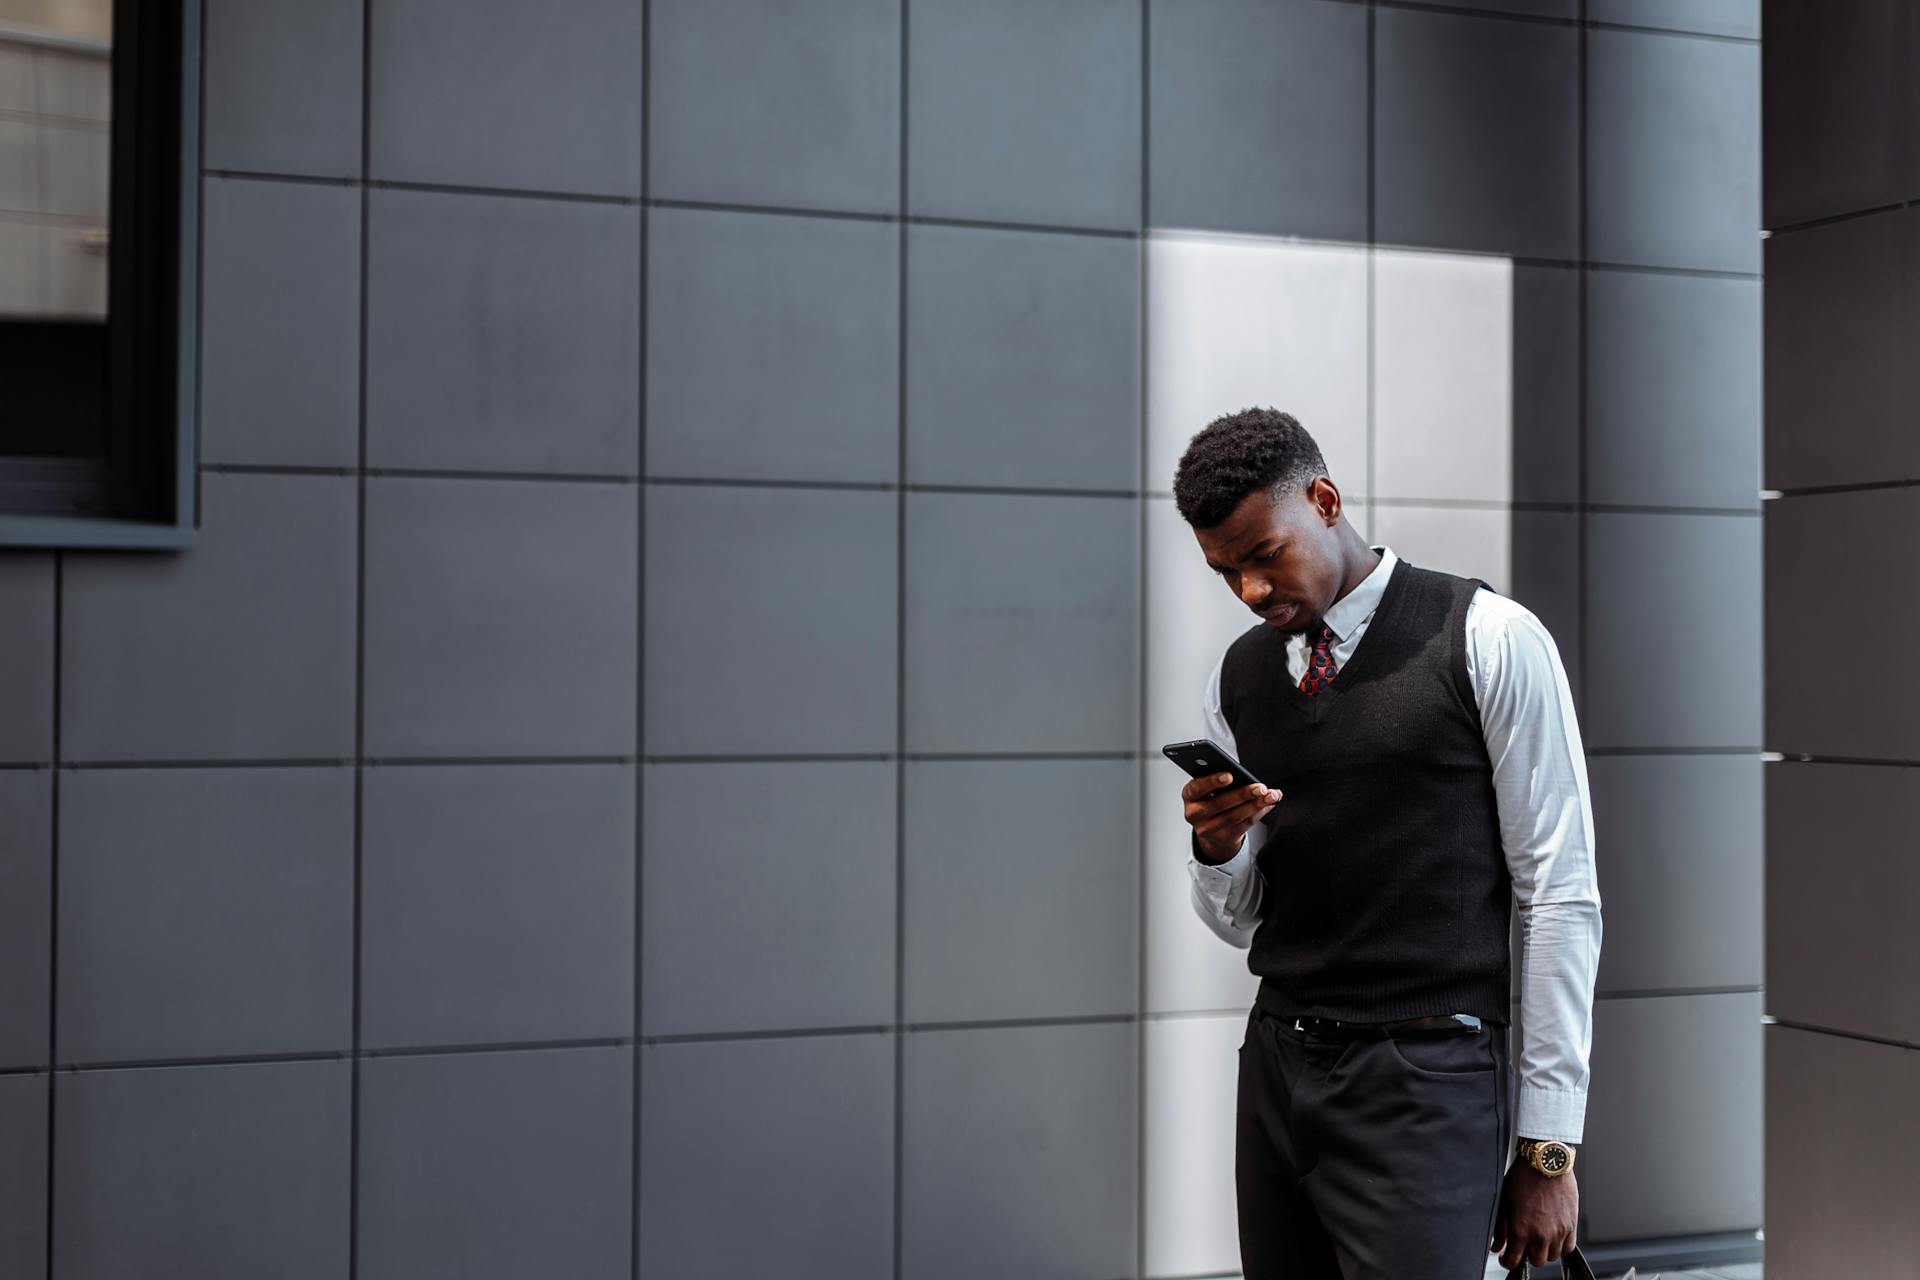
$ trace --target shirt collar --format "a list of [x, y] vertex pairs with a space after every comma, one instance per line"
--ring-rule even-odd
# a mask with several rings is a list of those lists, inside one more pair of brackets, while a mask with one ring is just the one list
[[1345, 639], [1361, 623], [1369, 619], [1382, 597], [1397, 558], [1389, 546], [1382, 544], [1370, 547], [1380, 553], [1380, 561], [1362, 581], [1325, 611], [1322, 619], [1338, 639]]

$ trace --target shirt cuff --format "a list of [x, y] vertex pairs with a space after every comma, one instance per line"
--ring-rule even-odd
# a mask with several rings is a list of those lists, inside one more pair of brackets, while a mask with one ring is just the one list
[[1519, 1086], [1515, 1131], [1518, 1137], [1539, 1140], [1555, 1140], [1571, 1144], [1582, 1143], [1587, 1091], [1560, 1089], [1523, 1083]]
[[1190, 874], [1206, 896], [1218, 906], [1223, 906], [1235, 882], [1245, 875], [1252, 862], [1244, 836], [1240, 847], [1233, 857], [1223, 863], [1214, 864], [1201, 861], [1197, 855], [1197, 842], [1190, 838]]

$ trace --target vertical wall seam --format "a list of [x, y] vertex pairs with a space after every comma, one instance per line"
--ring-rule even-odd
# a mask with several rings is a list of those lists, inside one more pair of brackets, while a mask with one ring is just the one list
[[896, 498], [896, 648], [895, 841], [893, 1083], [892, 1256], [894, 1280], [902, 1280], [904, 1266], [905, 1040], [906, 781], [907, 623], [908, 338], [910, 75], [910, 0], [900, 0], [898, 135], [898, 208], [896, 358], [897, 475]]
[[55, 1280], [54, 1259], [56, 1178], [56, 1117], [59, 990], [58, 985], [59, 898], [60, 882], [63, 679], [64, 550], [52, 553], [53, 582], [52, 621], [53, 656], [51, 764], [48, 795], [49, 815], [48, 840], [43, 852], [49, 861], [47, 995], [48, 1005], [46, 1122], [44, 1247], [47, 1280]]
[[633, 777], [634, 831], [633, 857], [634, 895], [630, 964], [632, 987], [631, 1069], [630, 1260], [632, 1280], [641, 1280], [641, 1223], [643, 1060], [641, 1041], [644, 1014], [643, 973], [642, 969], [645, 897], [645, 736], [647, 493], [648, 284], [650, 219], [649, 212], [650, 102], [653, 79], [650, 38], [651, 0], [641, 0], [640, 204], [637, 210], [639, 243], [637, 364], [638, 379], [637, 416], [636, 556], [635, 711]]
[[1148, 997], [1148, 945], [1147, 912], [1151, 835], [1148, 822], [1148, 714], [1150, 637], [1149, 620], [1149, 558], [1151, 499], [1147, 488], [1150, 460], [1149, 389], [1149, 274], [1151, 209], [1151, 0], [1140, 0], [1140, 232], [1136, 262], [1138, 296], [1137, 329], [1138, 446], [1137, 507], [1139, 525], [1137, 555], [1138, 609], [1136, 762], [1137, 892], [1135, 926], [1136, 954], [1136, 1110], [1134, 1163], [1135, 1193], [1135, 1275], [1147, 1275], [1147, 1143], [1149, 1066], [1145, 1015]]
[[355, 689], [353, 764], [353, 885], [349, 1167], [348, 1274], [351, 1280], [359, 1275], [359, 1247], [362, 1081], [364, 845], [365, 841], [366, 599], [367, 551], [368, 379], [367, 375], [370, 255], [370, 178], [372, 0], [363, 0], [361, 41], [359, 217], [358, 272], [359, 279], [358, 322], [356, 512]]

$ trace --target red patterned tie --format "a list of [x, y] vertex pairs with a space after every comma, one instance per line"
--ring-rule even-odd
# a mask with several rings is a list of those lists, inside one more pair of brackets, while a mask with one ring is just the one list
[[1305, 695], [1312, 696], [1332, 682], [1338, 669], [1333, 660], [1330, 650], [1333, 640], [1333, 632], [1324, 622], [1310, 654], [1307, 668], [1301, 679], [1299, 687]]

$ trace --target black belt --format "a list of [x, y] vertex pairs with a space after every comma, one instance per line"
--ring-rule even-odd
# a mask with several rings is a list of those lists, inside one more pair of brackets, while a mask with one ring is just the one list
[[1359, 1039], [1383, 1039], [1402, 1035], [1428, 1033], [1455, 1034], [1477, 1034], [1482, 1028], [1481, 1021], [1472, 1015], [1456, 1014], [1432, 1015], [1386, 1022], [1350, 1022], [1309, 1015], [1277, 1015], [1266, 1012], [1285, 1029], [1318, 1039], [1345, 1041]]

